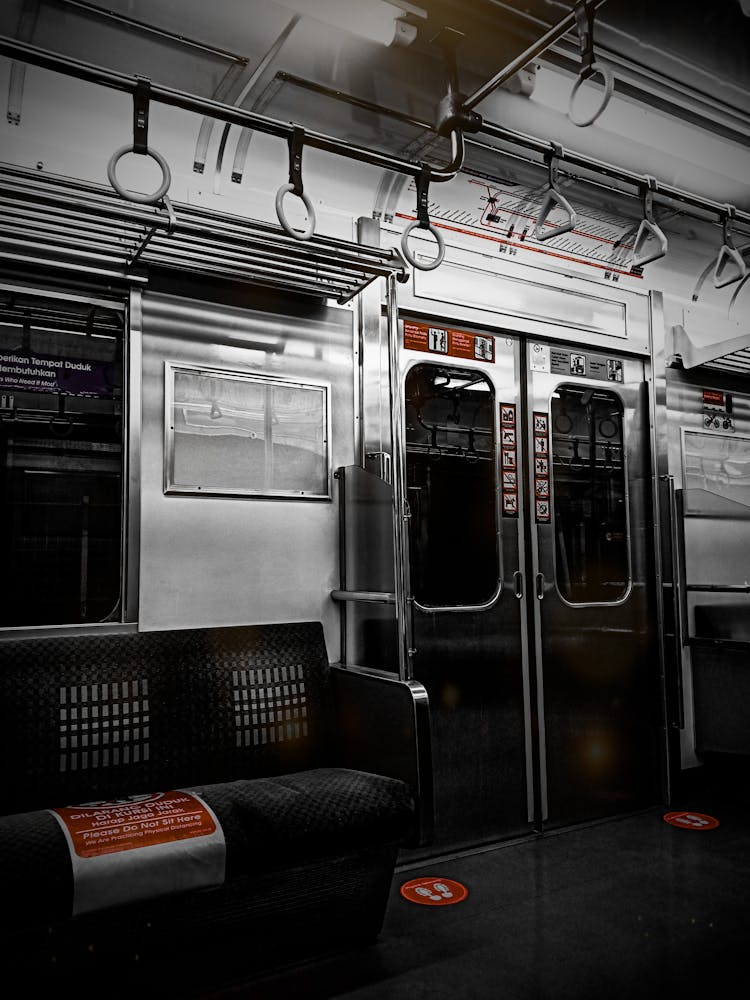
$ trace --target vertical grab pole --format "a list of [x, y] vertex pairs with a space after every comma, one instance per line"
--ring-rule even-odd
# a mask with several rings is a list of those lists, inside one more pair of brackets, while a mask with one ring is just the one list
[[396, 618], [398, 638], [399, 674], [402, 680], [413, 680], [412, 650], [412, 600], [408, 551], [408, 520], [410, 515], [406, 498], [405, 482], [403, 401], [399, 381], [399, 364], [398, 309], [395, 274], [387, 276], [387, 310], [389, 373], [390, 428], [391, 435], [393, 515], [394, 529], [393, 539], [394, 551], [394, 583]]

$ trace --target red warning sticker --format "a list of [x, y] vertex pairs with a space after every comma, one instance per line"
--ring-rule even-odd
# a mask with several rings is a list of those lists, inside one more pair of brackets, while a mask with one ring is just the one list
[[683, 829], [698, 830], [711, 830], [716, 828], [720, 825], [719, 820], [712, 816], [701, 813], [689, 811], [680, 811], [664, 814], [663, 819], [669, 824]]
[[402, 896], [411, 902], [432, 906], [441, 906], [450, 905], [461, 902], [467, 898], [469, 889], [461, 883], [450, 879], [441, 879], [433, 877], [426, 877], [412, 880], [403, 884], [400, 890]]
[[49, 810], [59, 823], [68, 845], [73, 875], [72, 916], [109, 907], [149, 899], [174, 892], [222, 884], [225, 877], [226, 848], [223, 830], [211, 807], [197, 794], [182, 790], [175, 790]]
[[460, 330], [409, 321], [404, 321], [403, 340], [405, 349], [440, 354], [467, 360], [476, 360], [495, 364], [494, 338], [490, 336], [483, 336]]
[[69, 833], [72, 848], [79, 857], [85, 858], [188, 838], [200, 837], [212, 834], [216, 829], [216, 823], [206, 804], [188, 792], [169, 791], [122, 800], [74, 807], [63, 807], [53, 810], [65, 824]]

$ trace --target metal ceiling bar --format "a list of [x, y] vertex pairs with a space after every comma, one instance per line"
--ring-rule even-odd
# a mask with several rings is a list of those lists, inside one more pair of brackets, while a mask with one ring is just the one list
[[94, 16], [114, 22], [145, 33], [150, 33], [187, 47], [195, 48], [208, 54], [216, 56], [240, 65], [246, 65], [248, 60], [244, 57], [232, 52], [199, 40], [187, 37], [149, 23], [111, 10], [107, 10], [81, 0], [53, 0], [58, 4], [79, 9]]
[[[278, 269], [268, 274], [260, 275], [252, 268], [242, 268], [238, 265], [229, 269], [223, 262], [215, 265], [208, 261], [202, 260], [197, 263], [193, 260], [192, 270], [197, 273], [214, 274], [225, 277], [230, 276], [239, 277], [246, 281], [254, 281], [265, 286], [297, 291], [321, 297], [336, 297], [341, 294], [354, 294], [369, 283], [369, 279], [364, 281], [353, 289], [349, 286], [340, 289], [333, 293], [327, 285], [306, 281], [298, 281], [285, 274], [279, 276]], [[154, 253], [152, 262], [174, 267], [176, 262], [171, 255], [159, 254]]]
[[[670, 61], [676, 62], [687, 72], [691, 82], [687, 84], [661, 65], [657, 68], [652, 60], [642, 59], [630, 55], [626, 58], [601, 40], [605, 30], [609, 34], [633, 41], [633, 37], [609, 23], [603, 24], [596, 49], [616, 72], [618, 87], [625, 95], [630, 91], [640, 100], [652, 105], [656, 101], [666, 102], [669, 111], [676, 108], [691, 122], [698, 120], [702, 127], [721, 128], [721, 134], [736, 141], [744, 142], [748, 133], [749, 116], [737, 106], [710, 93], [710, 74], [705, 68], [682, 57], [670, 57]], [[577, 42], [564, 37], [547, 49], [547, 60], [567, 67], [570, 63], [579, 64], [580, 58]], [[492, 5], [505, 13], [520, 19], [537, 30], [549, 29], [549, 23], [525, 9], [521, 9], [501, 0], [489, 0]], [[703, 89], [696, 83], [698, 76], [703, 78]], [[722, 84], [739, 89], [726, 80]], [[550, 53], [558, 59], [550, 59]]]
[[[258, 273], [279, 274], [279, 268], [262, 256], [249, 256], [245, 258], [232, 253], [219, 246], [206, 246], [201, 257], [196, 257], [193, 246], [188, 242], [181, 242], [173, 246], [162, 243], [158, 245], [152, 244], [146, 253], [145, 260], [150, 262], [156, 255], [176, 259], [181, 258], [188, 261], [194, 261], [198, 266], [203, 258], [218, 262], [226, 261], [242, 269], [251, 268]], [[357, 278], [347, 276], [340, 272], [332, 271], [328, 274], [318, 275], [314, 267], [306, 268], [299, 266], [292, 267], [288, 265], [284, 273], [293, 275], [297, 278], [340, 291], [351, 286], [352, 282], [357, 282]], [[190, 263], [186, 268], [190, 270]]]
[[[138, 85], [137, 77], [71, 58], [0, 34], [0, 55], [55, 72], [133, 95]], [[201, 115], [208, 115], [222, 121], [248, 128], [286, 140], [292, 135], [295, 126], [256, 113], [190, 94], [161, 84], [151, 83], [149, 100]], [[383, 169], [396, 171], [416, 178], [421, 173], [422, 164], [404, 160], [319, 133], [305, 130], [305, 146], [333, 154], [339, 155]], [[455, 130], [450, 133], [451, 151], [451, 163], [446, 167], [431, 168], [431, 180], [436, 181], [447, 181], [454, 178], [463, 162], [464, 146], [462, 133]]]
[[268, 266], [277, 270], [279, 264], [294, 268], [297, 273], [319, 278], [331, 283], [339, 281], [358, 281], [362, 273], [349, 268], [338, 267], [334, 264], [329, 265], [312, 262], [291, 262], [279, 254], [269, 255], [262, 247], [248, 251], [243, 248], [233, 248], [223, 244], [212, 244], [206, 245], [205, 241], [193, 236], [176, 236], [171, 238], [155, 239], [146, 253], [147, 260], [153, 252], [168, 251], [171, 246], [177, 249], [188, 249], [194, 256], [197, 249], [215, 255], [237, 260], [242, 263], [255, 264], [259, 266]]
[[[9, 224], [25, 224], [32, 230], [38, 230], [42, 232], [57, 231], [75, 235], [91, 233], [91, 221], [87, 219], [59, 213], [51, 213], [35, 206], [17, 202], [4, 202], [0, 197], [3, 219], [7, 219]], [[130, 239], [131, 235], [121, 230], [112, 233], [123, 239]], [[131, 234], [133, 239], [140, 234], [140, 230]]]
[[[639, 193], [648, 187], [648, 176], [627, 170], [589, 156], [566, 149], [562, 149], [561, 154], [557, 158], [559, 162], [582, 168], [604, 176], [634, 186]], [[702, 197], [657, 180], [657, 192], [659, 196], [717, 215], [720, 221], [726, 217], [726, 204]], [[486, 135], [541, 154], [549, 152], [551, 144], [493, 123], [484, 122], [481, 129]], [[750, 226], [750, 213], [737, 210], [735, 219]], [[485, 146], [486, 149], [493, 150], [493, 146]]]
[[127, 259], [127, 255], [133, 248], [121, 243], [119, 246], [112, 241], [105, 242], [95, 233], [78, 234], [73, 236], [61, 226], [46, 228], [40, 225], [31, 226], [17, 224], [2, 227], [3, 238], [14, 238], [19, 241], [23, 241], [30, 247], [41, 245], [38, 237], [43, 237], [48, 244], [58, 244], [62, 247], [79, 247], [83, 249], [87, 248], [99, 252], [122, 256], [123, 261]]
[[[371, 113], [388, 117], [419, 130], [435, 134], [434, 124], [414, 117], [285, 72], [280, 72], [276, 78], [305, 90], [338, 100]], [[557, 156], [559, 162], [584, 169], [613, 180], [619, 181], [633, 187], [635, 196], [640, 197], [648, 182], [647, 174], [641, 175], [563, 147]], [[542, 158], [551, 151], [551, 143], [512, 129], [484, 120], [479, 131], [488, 136], [537, 154]], [[716, 215], [721, 223], [726, 213], [726, 205], [713, 201], [658, 181], [658, 195]], [[466, 144], [500, 156], [505, 151], [472, 136], [466, 138]], [[750, 213], [737, 210], [735, 220], [750, 225]], [[597, 184], [605, 190], [623, 193], [618, 189], [584, 177], [587, 182]], [[537, 163], [525, 157], [516, 157], [526, 162]]]
[[[136, 78], [54, 53], [0, 34], [0, 55], [132, 94], [138, 85]], [[162, 85], [151, 84], [151, 98], [162, 103], [200, 114], [208, 114], [220, 120], [287, 139], [295, 126], [248, 111], [190, 95]], [[394, 170], [416, 178], [421, 173], [421, 165], [316, 133], [305, 131], [305, 143], [315, 148], [389, 170]], [[523, 65], [576, 24], [573, 12], [542, 37], [535, 44], [467, 100], [464, 106], [470, 108], [485, 96], [486, 87], [493, 89], [516, 72], [518, 63], [524, 59]], [[563, 150], [559, 161], [632, 185], [639, 194], [647, 183], [647, 177], [569, 150]], [[549, 150], [550, 144], [531, 136], [484, 121], [480, 131], [489, 136], [542, 155]], [[721, 221], [726, 213], [726, 205], [659, 182], [658, 195], [716, 215]], [[451, 135], [452, 162], [447, 168], [432, 168], [431, 179], [438, 181], [450, 180], [456, 175], [463, 158], [464, 139], [461, 133], [453, 131]], [[750, 226], [750, 213], [737, 211], [736, 221]], [[433, 125], [412, 119], [412, 123], [433, 133]], [[594, 8], [601, 6], [606, 0], [595, 0]], [[496, 151], [488, 144], [487, 149]]]
[[[122, 254], [118, 255], [111, 251], [105, 250], [100, 250], [96, 252], [91, 252], [87, 250], [78, 250], [67, 244], [65, 248], [65, 254], [84, 259], [113, 264], [119, 264], [124, 263]], [[53, 242], [43, 242], [35, 240], [6, 238], [4, 242], [4, 246], [24, 249], [30, 246], [41, 254], [45, 252], [55, 253], [59, 252], [59, 246]]]
[[[108, 198], [97, 201], [88, 196], [86, 198], [71, 196], [67, 191], [61, 195], [66, 201], [65, 208], [81, 214], [99, 217], [105, 212], [111, 219], [128, 224], [135, 224], [145, 227], [156, 226], [167, 230], [169, 222], [166, 216], [160, 220], [158, 212], [135, 207], [134, 203], [125, 202], [115, 198]], [[57, 209], [60, 204], [61, 194], [52, 190], [44, 190], [41, 186], [37, 188], [23, 187], [3, 181], [0, 197], [21, 200], [31, 198], [37, 203]]]
[[[483, 100], [522, 69], [532, 60], [540, 55], [556, 41], [576, 26], [576, 13], [572, 12], [551, 28], [534, 43], [476, 91], [462, 102], [463, 109], [468, 111], [472, 110]], [[607, 0], [593, 0], [587, 6], [589, 11], [594, 12], [604, 5]]]
[[[67, 270], [72, 270], [90, 275], [112, 278], [120, 280], [126, 279], [130, 282], [146, 286], [148, 280], [145, 275], [125, 274], [122, 269], [100, 267], [93, 264], [86, 264], [73, 261], [66, 261], [62, 263]], [[17, 252], [6, 252], [0, 245], [0, 259], [5, 259], [17, 264], [26, 264], [38, 267], [40, 264], [44, 266], [61, 266], [60, 262], [52, 260], [40, 260], [39, 255], [27, 255]]]

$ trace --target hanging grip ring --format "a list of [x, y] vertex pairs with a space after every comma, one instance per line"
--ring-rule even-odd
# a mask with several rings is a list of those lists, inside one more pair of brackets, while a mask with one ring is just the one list
[[[593, 41], [594, 11], [585, 0], [580, 0], [576, 3], [574, 11], [577, 25], [579, 44], [582, 61], [581, 69], [572, 89], [569, 102], [568, 116], [575, 126], [586, 127], [594, 123], [606, 109], [614, 90], [614, 76], [604, 64], [595, 60]], [[601, 100], [593, 112], [584, 117], [575, 117], [574, 112], [574, 103], [578, 92], [584, 82], [596, 76], [600, 76], [603, 83], [603, 92]]]
[[[276, 213], [281, 226], [287, 234], [299, 240], [310, 240], [314, 233], [316, 222], [315, 212], [312, 202], [304, 191], [301, 171], [304, 142], [304, 130], [295, 125], [288, 139], [289, 151], [289, 181], [278, 189], [275, 200]], [[307, 212], [307, 224], [303, 230], [294, 229], [287, 219], [283, 207], [284, 197], [291, 192], [301, 199]]]
[[[402, 252], [407, 261], [416, 269], [428, 271], [437, 268], [443, 261], [445, 254], [445, 247], [443, 237], [436, 227], [431, 224], [428, 211], [429, 198], [430, 167], [423, 163], [420, 174], [416, 177], [417, 197], [417, 218], [409, 223], [402, 232], [401, 245]], [[412, 231], [417, 228], [429, 231], [435, 239], [437, 246], [437, 253], [435, 257], [427, 262], [420, 262], [408, 247], [408, 238]]]
[[[159, 203], [168, 192], [171, 182], [171, 173], [166, 160], [159, 152], [148, 146], [148, 127], [150, 92], [150, 81], [139, 76], [133, 98], [133, 142], [116, 150], [107, 164], [107, 174], [109, 182], [118, 195], [127, 200], [141, 204], [153, 205]], [[150, 194], [130, 191], [124, 188], [117, 178], [116, 167], [122, 157], [130, 152], [150, 157], [160, 166], [163, 180], [157, 190]]]

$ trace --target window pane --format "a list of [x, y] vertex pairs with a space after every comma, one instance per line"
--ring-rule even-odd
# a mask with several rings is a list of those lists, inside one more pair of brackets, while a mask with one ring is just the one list
[[684, 486], [686, 490], [704, 490], [728, 500], [750, 506], [750, 439], [733, 435], [718, 434], [712, 431], [684, 431]]
[[564, 599], [576, 604], [614, 602], [625, 596], [629, 581], [629, 556], [621, 401], [614, 393], [582, 387], [559, 387], [553, 397], [551, 406], [556, 574], [558, 588]]
[[100, 307], [47, 298], [0, 293], [0, 460], [2, 464], [0, 551], [6, 586], [0, 612], [0, 626], [31, 626], [120, 620], [122, 510], [122, 348], [123, 314]]
[[479, 372], [429, 364], [412, 367], [406, 378], [406, 459], [412, 566], [412, 588], [416, 601], [426, 607], [482, 605], [494, 596], [499, 578], [497, 531], [494, 393], [490, 382]]
[[234, 375], [168, 368], [168, 377], [173, 377], [171, 421], [171, 463], [167, 490], [213, 494], [292, 495], [302, 497], [327, 497], [329, 493], [327, 416], [327, 391], [325, 387], [305, 385], [253, 376]]

